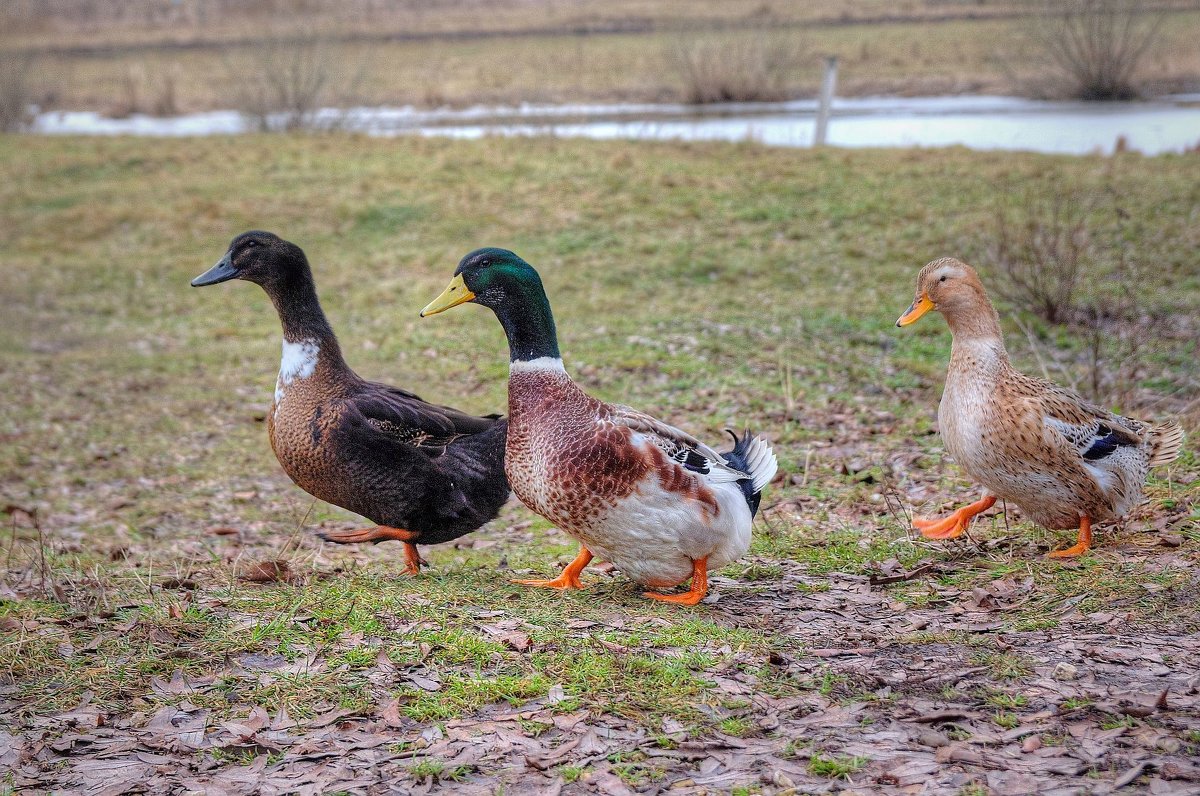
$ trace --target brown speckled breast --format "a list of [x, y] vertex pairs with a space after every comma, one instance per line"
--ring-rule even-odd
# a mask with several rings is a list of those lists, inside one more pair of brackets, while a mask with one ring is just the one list
[[668, 459], [664, 453], [653, 445], [634, 446], [632, 429], [606, 421], [610, 411], [605, 404], [583, 393], [565, 373], [547, 371], [513, 373], [509, 382], [509, 427], [506, 454], [506, 472], [513, 490], [526, 505], [572, 535], [584, 536], [612, 507], [636, 491], [640, 483], [657, 475], [662, 488], [700, 502], [714, 517], [720, 510], [716, 498], [700, 479]]
[[339, 399], [345, 397], [345, 389], [322, 357], [311, 377], [297, 378], [281, 388], [282, 399], [273, 402], [267, 417], [267, 430], [272, 449], [287, 475], [302, 489], [320, 499], [338, 505], [345, 505], [350, 497], [344, 488], [348, 482], [336, 451], [331, 444], [331, 435], [342, 419], [342, 405]]
[[1012, 369], [1005, 356], [993, 358], [976, 353], [956, 340], [939, 413], [939, 427], [948, 452], [967, 474], [996, 496], [1016, 505], [1033, 521], [1049, 529], [1077, 529], [1080, 516], [1085, 514], [1098, 523], [1113, 519], [1114, 496], [1105, 493], [1082, 463], [1077, 450], [1046, 429], [1042, 414], [1045, 399], [1040, 384]]

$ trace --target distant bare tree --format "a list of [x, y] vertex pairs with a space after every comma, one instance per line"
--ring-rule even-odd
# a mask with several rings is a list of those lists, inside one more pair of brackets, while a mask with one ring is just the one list
[[798, 40], [771, 38], [760, 36], [732, 40], [722, 37], [684, 39], [677, 41], [666, 55], [681, 80], [684, 101], [694, 104], [725, 102], [782, 100], [789, 98], [789, 87], [799, 73], [807, 67], [807, 48]]
[[237, 89], [237, 106], [261, 131], [315, 129], [336, 126], [339, 119], [321, 116], [321, 110], [332, 105], [352, 91], [362, 76], [362, 64], [353, 65], [340, 58], [329, 41], [318, 37], [293, 40], [279, 38], [256, 46], [254, 54], [246, 61], [230, 66]]
[[1069, 320], [1075, 305], [1073, 300], [1081, 278], [1081, 261], [1087, 254], [1089, 238], [1085, 220], [1087, 209], [1075, 195], [1057, 192], [1046, 198], [1029, 195], [1016, 209], [998, 208], [988, 254], [1005, 278], [999, 286], [999, 293], [1012, 304], [1030, 309], [1050, 323], [1063, 323]]
[[33, 57], [27, 54], [8, 51], [0, 51], [0, 131], [13, 131], [23, 129], [31, 122], [30, 108], [34, 101], [34, 91], [31, 84]]
[[1040, 3], [1045, 13], [1032, 21], [1031, 35], [1048, 63], [1066, 85], [1066, 93], [1079, 99], [1092, 100], [1127, 100], [1138, 96], [1137, 70], [1144, 56], [1158, 43], [1165, 17], [1161, 11], [1145, 10], [1142, 0], [1052, 0]]

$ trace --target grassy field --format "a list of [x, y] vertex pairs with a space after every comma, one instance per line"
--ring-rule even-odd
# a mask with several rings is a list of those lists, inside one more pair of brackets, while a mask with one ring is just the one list
[[[7, 319], [0, 331], [0, 496], [8, 526], [0, 594], [0, 759], [15, 790], [129, 785], [255, 792], [358, 789], [377, 781], [480, 790], [535, 786], [609, 794], [671, 786], [682, 792], [772, 793], [848, 782], [878, 793], [929, 780], [935, 793], [1031, 792], [1142, 777], [1181, 794], [1196, 783], [1200, 735], [1195, 678], [1200, 544], [1200, 469], [1191, 442], [1172, 469], [1155, 474], [1148, 504], [1125, 527], [1102, 530], [1096, 550], [1076, 563], [1048, 562], [1043, 553], [1072, 541], [996, 511], [981, 519], [967, 542], [946, 546], [912, 538], [907, 517], [934, 514], [975, 494], [942, 453], [934, 418], [950, 338], [939, 317], [895, 330], [921, 263], [957, 253], [998, 281], [987, 254], [998, 206], [1017, 212], [1059, 192], [1087, 198], [1094, 251], [1083, 293], [1103, 298], [1119, 251], [1139, 263], [1139, 314], [1173, 319], [1141, 352], [1146, 364], [1120, 408], [1200, 426], [1195, 319], [1200, 298], [1200, 160], [1196, 156], [1077, 158], [939, 151], [809, 151], [742, 145], [639, 144], [549, 140], [384, 140], [332, 135], [179, 141], [0, 137], [0, 288]], [[273, 230], [304, 246], [347, 357], [360, 373], [481, 414], [505, 407], [505, 340], [490, 313], [471, 308], [423, 322], [416, 312], [443, 288], [461, 254], [481, 244], [511, 247], [540, 269], [556, 312], [567, 366], [590, 392], [650, 411], [716, 443], [723, 428], [749, 426], [774, 440], [783, 473], [766, 498], [750, 556], [714, 578], [715, 602], [684, 610], [649, 603], [620, 575], [589, 573], [584, 594], [553, 595], [509, 584], [518, 573], [552, 573], [573, 554], [574, 542], [515, 504], [485, 530], [427, 552], [433, 569], [407, 580], [395, 545], [353, 550], [322, 545], [313, 530], [357, 527], [362, 521], [300, 493], [274, 463], [262, 421], [277, 370], [279, 327], [265, 295], [244, 282], [195, 291], [186, 282], [220, 257], [230, 237], [248, 227]], [[1064, 382], [1090, 384], [1088, 348], [1078, 334], [1041, 323], [1022, 306], [1001, 307], [1015, 361]], [[1105, 372], [1119, 371], [1119, 348], [1102, 348]]]
[[[688, 4], [634, 0], [600, 6], [553, 2], [505, 4], [482, 16], [471, 5], [454, 0], [431, 10], [336, 10], [318, 2], [284, 13], [228, 13], [200, 19], [181, 9], [177, 18], [135, 10], [96, 19], [68, 14], [26, 17], [11, 11], [0, 50], [36, 53], [37, 92], [53, 106], [113, 113], [194, 111], [239, 106], [239, 90], [275, 49], [295, 52], [297, 31], [316, 32], [323, 41], [319, 55], [305, 58], [325, 75], [321, 102], [332, 105], [378, 104], [432, 106], [492, 103], [610, 101], [678, 101], [688, 98], [688, 86], [679, 62], [679, 51], [702, 45], [723, 56], [713, 67], [736, 72], [763, 52], [786, 50], [785, 60], [775, 66], [787, 96], [813, 96], [820, 82], [822, 58], [837, 54], [841, 63], [839, 90], [842, 95], [1059, 92], [1045, 59], [1030, 40], [1038, 24], [1025, 3], [902, 3], [861, 0], [849, 4], [740, 2]], [[1200, 59], [1193, 45], [1200, 18], [1195, 1], [1162, 4], [1169, 11], [1160, 40], [1143, 62], [1138, 81], [1150, 94], [1194, 90], [1200, 83]], [[282, 52], [274, 69], [283, 77]]]

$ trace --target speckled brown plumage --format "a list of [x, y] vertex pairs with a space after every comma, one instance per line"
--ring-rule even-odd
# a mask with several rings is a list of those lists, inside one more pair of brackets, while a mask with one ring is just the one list
[[[974, 269], [958, 260], [943, 258], [927, 264], [918, 275], [916, 299], [898, 324], [907, 325], [932, 308], [943, 313], [953, 334], [952, 351], [939, 413], [939, 427], [949, 455], [989, 493], [1017, 505], [1030, 519], [1050, 529], [1080, 528], [1084, 517], [1091, 523], [1111, 522], [1127, 514], [1140, 500], [1149, 468], [1173, 461], [1182, 442], [1182, 429], [1173, 422], [1154, 427], [1144, 422], [1114, 414], [1046, 380], [1023, 374], [1012, 368], [1002, 337], [997, 316]], [[964, 531], [974, 509], [941, 521], [921, 521], [916, 524], [934, 538], [950, 538]], [[1075, 554], [1086, 549], [1082, 529], [1079, 543], [1067, 553]]]
[[637, 491], [640, 482], [654, 476], [665, 491], [702, 505], [715, 519], [721, 509], [712, 491], [699, 477], [669, 459], [657, 445], [634, 445], [632, 428], [613, 422], [614, 408], [584, 393], [562, 370], [512, 373], [509, 383], [509, 411], [511, 419], [505, 467], [517, 496], [535, 511], [587, 543], [588, 529], [601, 515]]
[[370, 532], [328, 532], [324, 538], [344, 543], [393, 539], [404, 541], [410, 572], [420, 560], [413, 544], [432, 544], [459, 537], [493, 518], [510, 493], [502, 467], [507, 423], [498, 417], [476, 417], [429, 403], [404, 390], [360, 378], [346, 365], [336, 338], [319, 305], [306, 258], [299, 248], [268, 233], [255, 232], [236, 237], [223, 261], [193, 283], [203, 285], [238, 277], [260, 284], [272, 299], [283, 325], [283, 359], [266, 425], [271, 445], [283, 469], [296, 484], [313, 496], [361, 515], [382, 527]]

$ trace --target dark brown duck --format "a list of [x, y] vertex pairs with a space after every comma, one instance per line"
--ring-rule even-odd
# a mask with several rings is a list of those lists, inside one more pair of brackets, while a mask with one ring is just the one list
[[421, 561], [416, 545], [441, 543], [469, 533], [495, 517], [510, 492], [503, 467], [507, 422], [498, 416], [478, 417], [426, 402], [411, 392], [360, 378], [344, 361], [338, 341], [320, 306], [307, 258], [301, 248], [270, 233], [252, 230], [235, 237], [222, 260], [190, 283], [197, 288], [239, 278], [260, 285], [272, 300], [283, 328], [282, 360], [267, 424], [271, 445], [283, 469], [296, 484], [311, 495], [368, 518], [379, 527], [355, 531], [321, 533], [325, 540], [340, 543], [376, 542], [392, 539], [404, 542], [408, 572], [417, 574]]

